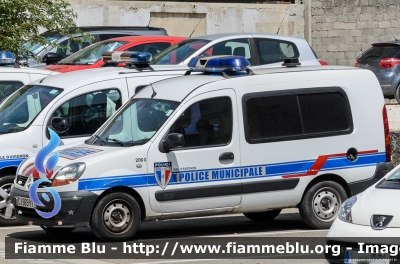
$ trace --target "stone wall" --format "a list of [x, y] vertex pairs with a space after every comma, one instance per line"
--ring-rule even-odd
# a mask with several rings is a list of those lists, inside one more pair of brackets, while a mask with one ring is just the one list
[[[281, 23], [280, 34], [290, 35], [304, 37], [304, 6], [299, 4], [251, 4], [229, 3], [208, 3], [188, 2], [134, 1], [90, 0], [69, 0], [73, 9], [77, 12], [78, 16], [77, 22], [78, 26], [99, 26], [103, 25], [116, 26], [147, 26], [152, 16], [153, 18], [149, 26], [157, 26], [166, 28], [169, 35], [189, 36], [199, 21], [201, 23], [192, 36], [219, 33], [242, 32], [276, 33]], [[200, 21], [199, 16], [195, 16], [190, 14], [199, 14], [205, 18]], [[186, 17], [187, 18], [183, 23], [181, 19]]]
[[400, 131], [390, 131], [391, 145], [392, 157], [392, 161], [395, 166], [399, 164], [400, 164]]
[[382, 41], [393, 41], [395, 36], [400, 39], [400, 0], [394, 0], [304, 0], [311, 1], [311, 37], [312, 46], [320, 58], [327, 61], [330, 64], [344, 65], [353, 66], [357, 56], [370, 47], [372, 43]]

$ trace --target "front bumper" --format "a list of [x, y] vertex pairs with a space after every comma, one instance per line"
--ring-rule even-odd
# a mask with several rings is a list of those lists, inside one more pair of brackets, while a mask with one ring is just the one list
[[[20, 197], [29, 198], [29, 192], [13, 188], [10, 194], [11, 203], [14, 205], [16, 212], [16, 217], [18, 222], [26, 224], [33, 222], [30, 224], [51, 227], [51, 226], [76, 227], [80, 227], [87, 226], [90, 221], [92, 210], [99, 195], [86, 191], [81, 191], [61, 192], [59, 193], [61, 200], [61, 209], [56, 215], [48, 219], [43, 218], [36, 213], [35, 209], [18, 206], [16, 204], [16, 197]], [[49, 203], [41, 199], [42, 203], [46, 206], [35, 208], [44, 212], [49, 212], [53, 210], [54, 206], [54, 200], [51, 194], [47, 193], [50, 199]]]

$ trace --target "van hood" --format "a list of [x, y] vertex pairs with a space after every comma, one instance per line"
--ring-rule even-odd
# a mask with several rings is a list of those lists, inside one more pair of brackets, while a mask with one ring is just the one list
[[59, 148], [55, 149], [59, 151], [59, 157], [57, 162], [53, 170], [53, 173], [49, 172], [46, 176], [36, 170], [35, 163], [43, 162], [45, 169], [49, 159], [55, 154], [55, 151], [46, 156], [44, 160], [40, 161], [40, 156], [38, 155], [32, 157], [26, 160], [19, 170], [17, 174], [27, 177], [44, 177], [51, 178], [54, 174], [56, 172], [63, 167], [72, 163], [81, 162], [82, 159], [89, 156], [94, 157], [100, 154], [109, 153], [122, 149], [118, 147], [104, 147], [79, 143], [77, 144], [69, 144], [65, 146], [57, 147]]
[[387, 227], [400, 227], [400, 211], [398, 208], [397, 204], [400, 198], [400, 183], [398, 187], [394, 189], [382, 188], [376, 188], [375, 185], [369, 188], [357, 196], [357, 200], [351, 209], [353, 224], [363, 225], [370, 226], [371, 217], [374, 215], [393, 216], [393, 218]]

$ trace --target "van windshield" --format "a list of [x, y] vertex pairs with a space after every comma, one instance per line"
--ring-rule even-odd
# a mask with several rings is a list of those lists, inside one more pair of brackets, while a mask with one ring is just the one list
[[62, 92], [62, 89], [37, 85], [28, 85], [23, 87], [4, 100], [0, 105], [0, 134], [13, 133], [22, 131], [28, 127], [42, 110], [49, 103]]
[[180, 42], [162, 51], [154, 56], [150, 64], [160, 65], [171, 64], [178, 64], [182, 62], [190, 56], [195, 52], [205, 45], [210, 42], [209, 40], [197, 39], [189, 39]]
[[121, 111], [117, 114], [112, 116], [105, 126], [101, 128], [90, 138], [85, 142], [86, 144], [97, 145], [118, 146], [127, 147], [144, 144], [149, 141], [152, 137], [164, 123], [178, 106], [179, 102], [168, 101], [155, 99], [133, 99], [125, 105]]

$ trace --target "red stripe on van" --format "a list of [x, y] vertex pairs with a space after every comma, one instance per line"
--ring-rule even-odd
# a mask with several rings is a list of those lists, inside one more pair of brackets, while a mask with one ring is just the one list
[[[334, 154], [319, 156], [312, 166], [311, 167], [306, 173], [300, 174], [294, 174], [290, 175], [282, 176], [282, 178], [290, 178], [308, 176], [313, 176], [317, 174], [322, 168], [328, 159], [333, 157], [337, 157], [346, 156], [346, 153], [341, 153], [339, 154]], [[379, 151], [377, 150], [368, 150], [370, 151], [366, 151], [358, 152], [358, 154], [369, 154], [376, 153]]]

